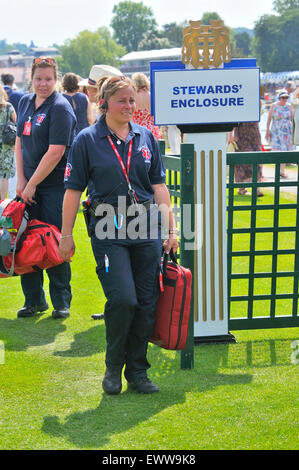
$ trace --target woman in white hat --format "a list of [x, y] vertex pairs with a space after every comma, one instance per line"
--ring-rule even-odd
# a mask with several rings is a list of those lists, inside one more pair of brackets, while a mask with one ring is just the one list
[[[277, 102], [273, 103], [269, 111], [267, 122], [266, 134], [265, 136], [267, 140], [271, 142], [271, 151], [286, 151], [293, 150], [292, 133], [292, 125], [294, 110], [288, 102], [289, 95], [286, 90], [283, 90], [279, 93]], [[280, 175], [283, 177], [287, 177], [285, 170], [286, 164], [280, 164]], [[270, 128], [270, 123], [271, 125], [271, 131]]]
[[86, 89], [87, 95], [91, 104], [92, 108], [93, 121], [95, 122], [99, 116], [98, 111], [98, 103], [99, 99], [98, 92], [98, 81], [103, 77], [111, 77], [115, 76], [117, 77], [123, 75], [118, 69], [112, 66], [104, 64], [94, 65], [91, 69], [88, 78], [82, 80], [78, 83], [79, 87], [85, 87]]
[[119, 70], [114, 67], [109, 65], [102, 64], [100, 65], [95, 65], [91, 68], [88, 79], [85, 79], [79, 82], [79, 86], [84, 86], [87, 88], [87, 92], [90, 102], [94, 103], [98, 106], [98, 90], [97, 83], [100, 78], [104, 76], [110, 77], [117, 76], [121, 76], [123, 75]]

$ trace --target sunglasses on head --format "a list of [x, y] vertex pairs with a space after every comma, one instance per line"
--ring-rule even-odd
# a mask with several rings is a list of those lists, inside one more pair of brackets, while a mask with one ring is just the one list
[[55, 59], [54, 59], [51, 57], [38, 57], [33, 60], [33, 64], [39, 64], [43, 62], [47, 63], [48, 64], [52, 65], [56, 64]]
[[118, 76], [116, 77], [112, 77], [107, 80], [107, 84], [110, 84], [108, 85], [115, 83], [115, 82], [124, 80], [127, 78], [124, 76]]

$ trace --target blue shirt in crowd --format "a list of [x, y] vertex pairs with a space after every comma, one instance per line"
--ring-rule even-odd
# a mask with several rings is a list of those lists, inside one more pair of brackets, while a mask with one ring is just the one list
[[126, 167], [129, 147], [129, 143], [133, 138], [132, 157], [129, 173], [130, 184], [136, 193], [139, 203], [152, 199], [154, 192], [151, 184], [158, 184], [165, 183], [165, 170], [157, 141], [151, 132], [146, 128], [130, 122], [131, 129], [126, 142], [121, 141], [114, 137], [108, 128], [104, 117], [100, 118], [97, 123], [83, 130], [75, 139], [69, 154], [65, 177], [65, 187], [83, 192], [88, 185], [91, 200], [98, 199], [108, 204], [117, 205], [119, 196], [126, 196], [129, 205], [128, 186], [119, 162], [107, 138], [110, 134]]
[[[39, 186], [46, 186], [63, 184], [63, 178], [69, 149], [72, 143], [75, 134], [76, 120], [72, 107], [68, 102], [61, 94], [54, 92], [35, 110], [35, 99], [36, 95], [34, 93], [26, 95], [19, 102], [17, 126], [17, 136], [21, 138], [22, 153], [25, 179], [29, 180], [33, 174], [50, 145], [61, 145], [66, 146], [66, 151], [57, 165], [49, 175], [41, 182]], [[31, 131], [30, 135], [23, 135], [25, 123], [31, 121]]]
[[4, 86], [4, 89], [6, 92], [7, 93], [9, 102], [12, 104], [17, 114], [18, 110], [18, 105], [20, 100], [24, 95], [24, 93], [14, 90], [9, 86], [5, 85], [7, 86]]
[[71, 96], [64, 93], [63, 92], [63, 96], [69, 101], [72, 106], [77, 120], [76, 133], [78, 133], [83, 129], [89, 126], [89, 124], [87, 118], [87, 111], [88, 101], [87, 96], [83, 93], [79, 92]]

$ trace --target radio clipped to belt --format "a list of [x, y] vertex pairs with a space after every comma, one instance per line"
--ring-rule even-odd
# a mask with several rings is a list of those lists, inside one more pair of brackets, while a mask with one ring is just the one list
[[89, 198], [89, 196], [87, 199], [82, 202], [83, 208], [83, 214], [87, 230], [88, 236], [90, 237], [91, 235], [89, 226], [90, 224], [91, 213], [90, 212], [91, 204]]

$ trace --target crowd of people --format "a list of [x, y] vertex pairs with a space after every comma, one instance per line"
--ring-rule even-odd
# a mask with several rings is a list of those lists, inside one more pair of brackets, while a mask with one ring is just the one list
[[[61, 231], [59, 250], [64, 263], [46, 270], [49, 280], [49, 294], [53, 306], [52, 319], [64, 319], [69, 316], [72, 296], [70, 260], [75, 251], [73, 230], [82, 194], [86, 189], [88, 196], [88, 230], [97, 267], [96, 271], [106, 297], [104, 318], [106, 329], [106, 370], [102, 385], [107, 394], [119, 394], [122, 387], [121, 377], [123, 368], [129, 387], [141, 393], [154, 393], [160, 390], [146, 375], [150, 365], [147, 358], [147, 347], [154, 330], [156, 304], [159, 296], [159, 276], [161, 267], [162, 245], [167, 254], [178, 249], [177, 234], [168, 188], [165, 183], [165, 170], [157, 140], [160, 136], [159, 129], [154, 126], [149, 106], [149, 87], [145, 77], [140, 76], [130, 79], [111, 66], [93, 65], [87, 80], [82, 80], [73, 73], [65, 74], [59, 85], [56, 61], [50, 57], [40, 57], [33, 60], [31, 72], [32, 92], [16, 96], [11, 83], [5, 83], [7, 76], [1, 76], [7, 90], [0, 86], [0, 136], [6, 116], [17, 123], [15, 147], [2, 145], [0, 155], [1, 199], [7, 198], [8, 180], [17, 174], [15, 193], [27, 206], [30, 218], [54, 225]], [[20, 276], [25, 302], [17, 313], [18, 318], [28, 318], [48, 309], [44, 288], [44, 272], [40, 270]], [[97, 231], [97, 226], [107, 215], [109, 219], [105, 236], [101, 237]], [[130, 236], [129, 228], [135, 220], [141, 229], [137, 236]], [[162, 216], [166, 222], [167, 232], [162, 241]], [[114, 210], [112, 215], [102, 211], [108, 206]], [[15, 107], [11, 103], [14, 97], [19, 99]], [[114, 234], [109, 233], [112, 221]], [[141, 87], [140, 80], [145, 80]]]
[[[122, 76], [122, 73], [114, 67], [109, 65], [94, 65], [91, 69], [88, 79], [84, 79], [73, 73], [66, 73], [61, 80], [56, 79], [55, 90], [63, 95], [69, 102], [76, 117], [76, 134], [86, 127], [91, 125], [99, 118], [99, 113], [97, 108], [98, 94], [98, 89], [97, 85], [98, 81], [101, 77], [118, 76]], [[150, 83], [146, 75], [142, 73], [136, 73], [132, 77], [136, 94], [136, 109], [132, 118], [133, 123], [148, 127], [157, 139], [165, 138], [173, 154], [179, 154], [182, 140], [182, 136], [179, 130], [176, 126], [160, 127], [154, 125], [154, 120], [150, 111], [151, 107], [150, 102]], [[8, 118], [16, 123], [19, 100], [25, 95], [34, 91], [32, 81], [28, 92], [22, 92], [18, 90], [14, 82], [14, 76], [11, 74], [1, 74], [2, 86], [0, 83], [0, 136], [1, 131]], [[16, 195], [16, 185], [17, 181], [16, 174], [15, 156], [14, 147], [2, 145], [0, 137], [0, 201], [8, 194], [9, 199], [13, 199]]]
[[[287, 81], [285, 88], [276, 90], [272, 102], [267, 94], [264, 93], [264, 86], [261, 90], [261, 96], [266, 95], [271, 104], [269, 105], [266, 127], [265, 138], [271, 151], [286, 151], [295, 150], [299, 143], [299, 89], [293, 82]], [[245, 122], [240, 124], [228, 134], [227, 142], [234, 145], [234, 150], [240, 152], [255, 152], [265, 150], [262, 141], [260, 128], [258, 122]], [[240, 165], [235, 165], [235, 181], [239, 183], [244, 183], [252, 181], [253, 165], [248, 162]], [[263, 172], [262, 165], [259, 164], [257, 170], [257, 182], [263, 182]], [[284, 178], [288, 177], [286, 170], [286, 164], [280, 164], [280, 176]], [[239, 195], [245, 195], [249, 193], [246, 188], [241, 187], [237, 190]], [[261, 189], [257, 187], [257, 196], [263, 196]], [[261, 100], [260, 106], [263, 113]]]

